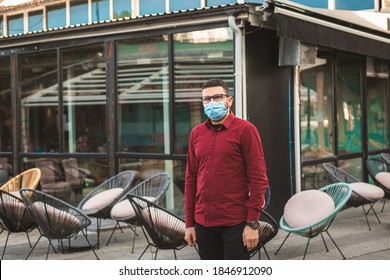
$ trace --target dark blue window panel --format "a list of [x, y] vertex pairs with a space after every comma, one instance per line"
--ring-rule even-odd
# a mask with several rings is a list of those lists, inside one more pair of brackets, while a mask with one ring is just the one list
[[64, 5], [60, 5], [53, 7], [47, 7], [47, 28], [49, 29], [51, 28], [62, 27], [66, 26], [66, 8], [65, 3]]
[[21, 14], [22, 15], [12, 16], [8, 17], [8, 35], [19, 34], [24, 32], [24, 24], [23, 15]]
[[360, 1], [352, 0], [336, 0], [336, 9], [345, 10], [358, 10], [373, 9], [375, 4], [374, 5], [374, 0], [358, 0]]
[[73, 25], [77, 24], [88, 23], [88, 1], [82, 0], [84, 1], [71, 1], [70, 4], [70, 24]]
[[132, 9], [131, 0], [114, 0], [113, 4], [114, 14], [114, 18], [127, 17], [131, 17], [132, 11]]
[[189, 9], [200, 8], [200, 0], [189, 0], [185, 1], [181, 0], [170, 0], [170, 10], [173, 11], [185, 10]]
[[43, 11], [37, 11], [39, 12], [35, 12], [29, 13], [28, 18], [28, 30], [29, 32], [41, 30], [43, 29]]
[[110, 19], [109, 10], [109, 0], [93, 0], [92, 3], [92, 22], [97, 22], [103, 20], [108, 20]]

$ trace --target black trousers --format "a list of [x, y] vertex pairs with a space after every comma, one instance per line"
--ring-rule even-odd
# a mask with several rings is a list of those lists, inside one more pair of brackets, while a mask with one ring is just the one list
[[249, 252], [243, 244], [242, 236], [243, 230], [246, 224], [244, 221], [243, 223], [233, 226], [205, 227], [195, 223], [195, 227], [198, 245], [199, 253], [202, 260], [249, 260], [250, 256]]

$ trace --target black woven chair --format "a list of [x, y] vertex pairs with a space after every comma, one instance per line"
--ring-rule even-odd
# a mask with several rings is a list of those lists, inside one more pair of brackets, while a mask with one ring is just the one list
[[35, 229], [37, 226], [24, 203], [21, 198], [16, 195], [7, 192], [3, 190], [0, 190], [0, 214], [2, 231], [6, 231], [8, 232], [4, 246], [1, 259], [3, 259], [6, 249], [9, 237], [11, 233], [16, 233], [25, 232], [29, 243], [30, 247], [32, 247], [30, 239], [28, 233]]
[[27, 256], [26, 259], [30, 256], [43, 235], [48, 239], [49, 243], [47, 250], [46, 258], [47, 260], [51, 246], [56, 254], [56, 251], [52, 242], [57, 239], [60, 241], [62, 253], [64, 253], [63, 239], [67, 239], [69, 246], [69, 254], [71, 247], [71, 238], [76, 237], [79, 232], [82, 232], [89, 246], [92, 250], [96, 258], [99, 259], [86, 235], [85, 229], [91, 224], [91, 220], [77, 208], [55, 197], [41, 191], [28, 189], [21, 189], [20, 192], [21, 196], [34, 220], [38, 226], [41, 235], [36, 242]]
[[260, 223], [259, 232], [259, 243], [257, 247], [250, 252], [250, 256], [252, 257], [256, 255], [257, 252], [259, 255], [259, 260], [261, 256], [260, 254], [262, 248], [263, 249], [268, 259], [270, 260], [270, 258], [265, 246], [265, 245], [277, 235], [278, 231], [278, 226], [277, 222], [273, 219], [271, 215], [264, 210], [263, 210], [261, 215], [260, 218], [259, 225]]
[[378, 187], [382, 188], [385, 193], [385, 194], [382, 207], [381, 212], [383, 212], [386, 202], [386, 199], [390, 199], [390, 183], [387, 182], [386, 177], [390, 176], [390, 164], [386, 164], [388, 163], [380, 156], [369, 158], [366, 161], [366, 166], [368, 170], [370, 176]]
[[132, 183], [134, 179], [134, 173], [131, 171], [124, 171], [110, 178], [98, 186], [96, 187], [81, 200], [78, 206], [82, 211], [90, 217], [95, 217], [97, 221], [97, 244], [99, 249], [100, 239], [101, 219], [110, 219], [111, 217], [110, 213], [112, 208], [124, 195], [128, 193], [131, 188]]
[[[341, 182], [348, 183], [352, 189], [352, 193], [350, 198], [346, 204], [344, 208], [355, 207], [362, 207], [363, 211], [369, 230], [371, 230], [370, 224], [367, 216], [370, 211], [372, 211], [380, 224], [381, 222], [373, 206], [379, 200], [383, 199], [383, 191], [375, 185], [368, 184], [361, 181], [350, 174], [337, 167], [333, 165], [328, 163], [324, 163], [323, 167], [331, 183], [336, 183]], [[369, 209], [366, 212], [365, 205], [369, 205]]]
[[[170, 184], [170, 176], [166, 173], [160, 173], [149, 178], [143, 181], [130, 190], [129, 193], [146, 198], [150, 201], [156, 204], [160, 204], [162, 200], [165, 196], [167, 190]], [[127, 198], [127, 193], [111, 210], [111, 218], [117, 222], [108, 240], [107, 245], [108, 245], [116, 229], [120, 228], [120, 222], [126, 223], [130, 228], [133, 232], [133, 239], [132, 254], [134, 249], [135, 238], [137, 234], [136, 231], [137, 221], [135, 212], [132, 206]]]
[[177, 259], [176, 252], [187, 246], [187, 242], [184, 240], [185, 232], [185, 225], [184, 220], [165, 209], [157, 205], [145, 198], [131, 194], [127, 196], [136, 213], [137, 219], [141, 225], [147, 241], [148, 245], [139, 257], [140, 260], [149, 247], [153, 246], [156, 250], [154, 259], [157, 259], [158, 250], [173, 250], [175, 259]]

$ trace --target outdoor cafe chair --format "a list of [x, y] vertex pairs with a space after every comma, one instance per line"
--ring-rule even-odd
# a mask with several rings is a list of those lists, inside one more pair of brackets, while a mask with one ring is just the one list
[[37, 227], [35, 222], [27, 209], [25, 204], [19, 196], [12, 193], [0, 189], [0, 212], [1, 224], [2, 230], [8, 231], [2, 254], [1, 259], [3, 259], [6, 249], [8, 243], [9, 237], [11, 233], [16, 233], [25, 232], [29, 243], [30, 247], [32, 247], [30, 239], [28, 233], [35, 229]]
[[[367, 216], [370, 211], [372, 211], [380, 224], [380, 221], [374, 208], [373, 207], [376, 202], [384, 198], [384, 191], [380, 188], [375, 185], [369, 184], [361, 181], [356, 178], [350, 174], [337, 167], [334, 165], [328, 163], [324, 163], [323, 167], [331, 183], [335, 183], [342, 182], [349, 184], [352, 189], [352, 194], [345, 207], [358, 207], [362, 206], [364, 215], [369, 229], [370, 231], [371, 229]], [[369, 205], [369, 208], [366, 212], [365, 205]]]
[[310, 190], [302, 191], [293, 195], [287, 202], [284, 208], [284, 212], [279, 224], [281, 229], [289, 233], [275, 253], [275, 255], [278, 253], [291, 233], [308, 238], [307, 243], [303, 257], [305, 259], [311, 239], [321, 234], [321, 236], [327, 251], [329, 251], [324, 238], [323, 234], [325, 231], [341, 255], [345, 260], [345, 257], [330, 234], [328, 230], [337, 214], [345, 205], [348, 201], [352, 193], [352, 189], [347, 183], [337, 183], [330, 185], [328, 185], [318, 190]]
[[375, 156], [377, 157], [368, 158], [366, 161], [366, 166], [368, 170], [370, 176], [373, 180], [375, 184], [383, 190], [385, 194], [384, 197], [381, 212], [383, 212], [386, 201], [386, 199], [390, 199], [390, 164], [389, 164], [380, 156]]
[[185, 224], [184, 220], [166, 209], [150, 201], [144, 197], [128, 194], [127, 197], [133, 207], [144, 234], [147, 241], [147, 246], [138, 259], [141, 259], [144, 254], [149, 247], [152, 247], [156, 249], [154, 259], [157, 259], [158, 250], [173, 250], [175, 259], [177, 259], [176, 251], [180, 250], [188, 245], [184, 239], [185, 233]]
[[14, 195], [19, 196], [19, 190], [22, 188], [36, 189], [38, 186], [40, 182], [41, 177], [41, 173], [40, 169], [36, 168], [32, 168], [26, 170], [15, 176], [11, 178], [4, 184], [0, 187], [0, 189], [7, 192], [11, 192]]
[[[141, 182], [131, 189], [128, 193], [143, 197], [156, 204], [160, 204], [162, 200], [165, 196], [167, 190], [170, 184], [170, 176], [166, 173], [161, 173], [152, 176]], [[112, 207], [110, 215], [112, 219], [116, 221], [116, 224], [108, 240], [107, 245], [108, 245], [116, 229], [120, 227], [120, 222], [126, 223], [133, 232], [133, 240], [132, 253], [133, 253], [136, 234], [137, 218], [134, 210], [128, 199], [127, 199], [127, 193], [121, 200]], [[133, 223], [134, 229], [132, 226]]]
[[131, 187], [134, 179], [134, 173], [131, 171], [123, 171], [105, 181], [93, 189], [79, 202], [78, 208], [82, 210], [86, 214], [90, 217], [95, 217], [97, 221], [97, 244], [99, 249], [100, 239], [101, 219], [111, 219], [110, 213], [113, 206], [118, 202], [120, 198], [127, 194]]
[[26, 259], [31, 255], [42, 236], [46, 237], [48, 239], [49, 243], [46, 254], [46, 258], [47, 260], [51, 246], [57, 254], [53, 244], [53, 240], [59, 240], [61, 245], [62, 253], [64, 253], [63, 239], [67, 239], [69, 246], [69, 253], [71, 248], [71, 242], [72, 238], [77, 237], [78, 233], [82, 232], [89, 246], [97, 259], [99, 259], [84, 231], [91, 223], [91, 220], [77, 208], [60, 199], [43, 192], [37, 190], [25, 189], [21, 189], [20, 194], [30, 213], [37, 225], [41, 235], [36, 242], [27, 256]]

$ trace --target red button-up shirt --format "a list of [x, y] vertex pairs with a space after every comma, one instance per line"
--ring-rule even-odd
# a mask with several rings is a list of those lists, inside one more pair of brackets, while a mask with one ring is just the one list
[[205, 226], [233, 226], [245, 221], [258, 220], [264, 203], [264, 194], [268, 184], [268, 179], [266, 173], [266, 166], [260, 136], [255, 126], [249, 122], [236, 117], [231, 111], [229, 116], [218, 129], [214, 128], [209, 120], [195, 127], [190, 134], [185, 181], [185, 217], [186, 227], [193, 227], [195, 222]]

